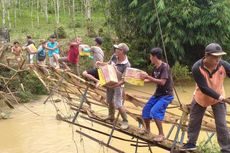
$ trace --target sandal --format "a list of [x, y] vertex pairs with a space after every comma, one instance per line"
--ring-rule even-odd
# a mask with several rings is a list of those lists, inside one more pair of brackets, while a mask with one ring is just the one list
[[142, 135], [151, 133], [149, 132], [145, 129], [141, 129], [137, 132]]
[[157, 135], [153, 140], [157, 142], [161, 142], [165, 139], [164, 135]]

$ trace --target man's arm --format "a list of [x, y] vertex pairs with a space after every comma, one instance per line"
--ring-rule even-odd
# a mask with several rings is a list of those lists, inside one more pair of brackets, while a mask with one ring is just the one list
[[50, 50], [56, 50], [53, 48], [49, 48], [47, 44], [46, 42], [45, 49]]
[[141, 78], [144, 79], [145, 82], [151, 82], [162, 86], [165, 85], [165, 84], [167, 80], [168, 79], [157, 79], [147, 74], [141, 74]]
[[221, 96], [220, 94], [219, 94], [211, 88], [209, 87], [205, 78], [201, 73], [199, 68], [199, 64], [197, 62], [192, 68], [192, 74], [194, 78], [195, 81], [200, 89], [204, 94], [209, 96], [213, 98], [218, 100]]
[[227, 61], [223, 61], [223, 59], [221, 62], [225, 69], [227, 75], [230, 79], [230, 65]]

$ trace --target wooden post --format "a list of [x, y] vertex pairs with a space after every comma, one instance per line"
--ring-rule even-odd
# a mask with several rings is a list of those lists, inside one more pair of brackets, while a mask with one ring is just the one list
[[81, 107], [82, 109], [83, 104], [86, 100], [87, 90], [88, 92], [89, 86], [87, 86], [85, 90], [83, 95], [81, 97], [79, 110], [77, 111], [72, 121], [74, 123], [78, 116], [80, 112]]

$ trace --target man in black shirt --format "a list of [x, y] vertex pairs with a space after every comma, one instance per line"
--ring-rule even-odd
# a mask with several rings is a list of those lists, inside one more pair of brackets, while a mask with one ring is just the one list
[[170, 71], [170, 68], [168, 64], [162, 61], [162, 49], [160, 48], [153, 48], [150, 53], [150, 58], [151, 62], [154, 66], [153, 72], [151, 76], [146, 74], [142, 74], [141, 77], [147, 81], [153, 83], [157, 85], [156, 91], [146, 104], [142, 112], [142, 118], [144, 119], [145, 125], [145, 130], [142, 130], [141, 133], [145, 132], [150, 133], [150, 122], [153, 118], [157, 126], [159, 132], [158, 136], [153, 139], [156, 141], [162, 141], [164, 140], [164, 136], [162, 124], [162, 120], [164, 119], [165, 112], [168, 105], [173, 99], [172, 79]]

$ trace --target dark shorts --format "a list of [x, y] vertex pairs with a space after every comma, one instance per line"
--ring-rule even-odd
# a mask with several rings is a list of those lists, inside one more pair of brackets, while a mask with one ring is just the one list
[[157, 97], [153, 96], [151, 97], [144, 107], [142, 111], [142, 118], [145, 119], [157, 119], [162, 121], [164, 118], [165, 112], [169, 103], [171, 103], [171, 101], [172, 101], [174, 97], [170, 95], [166, 95], [166, 96]]
[[46, 57], [47, 56], [37, 56], [37, 60], [40, 61], [44, 61]]
[[97, 79], [99, 80], [98, 69], [96, 68], [92, 68], [94, 69], [87, 70], [87, 73], [93, 76]]

